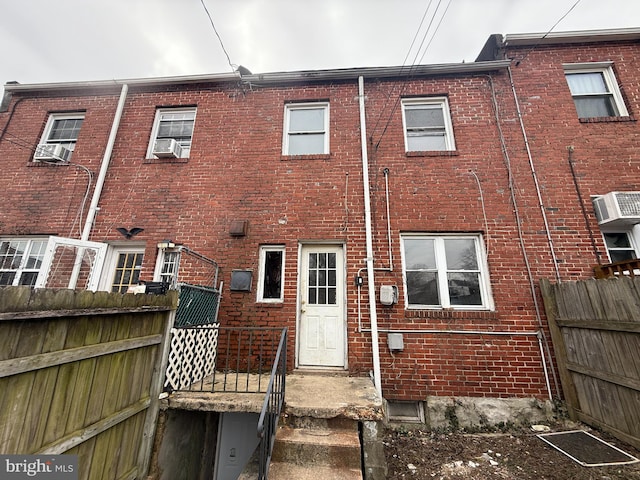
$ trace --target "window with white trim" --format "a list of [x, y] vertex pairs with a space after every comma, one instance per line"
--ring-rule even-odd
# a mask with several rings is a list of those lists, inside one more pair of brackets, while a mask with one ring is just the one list
[[620, 231], [616, 232], [603, 232], [606, 247], [611, 263], [613, 263], [635, 259], [639, 258], [634, 244], [632, 235], [630, 231]]
[[171, 288], [175, 288], [177, 284], [180, 259], [180, 251], [177, 249], [170, 249], [160, 248], [158, 256], [158, 263], [156, 267], [157, 274], [156, 279]]
[[455, 150], [455, 145], [447, 97], [434, 98], [406, 99], [402, 101], [402, 107], [404, 131], [406, 151], [450, 151]]
[[482, 241], [480, 235], [444, 235], [412, 234], [402, 236], [403, 271], [406, 306], [410, 309], [434, 308], [475, 309], [491, 309], [492, 305], [489, 292], [489, 281]]
[[147, 154], [147, 158], [188, 158], [190, 153], [194, 128], [196, 112], [196, 107], [191, 108], [165, 108], [157, 110]]
[[14, 238], [10, 239], [0, 239], [0, 286], [17, 286], [21, 285], [34, 286], [40, 270], [48, 241], [48, 239], [37, 238], [33, 239], [23, 238]]
[[629, 116], [612, 68], [609, 63], [588, 63], [586, 64], [570, 64], [564, 65], [566, 79], [570, 89], [579, 118], [589, 118], [606, 117]]
[[40, 161], [48, 159], [55, 161], [69, 161], [75, 148], [84, 117], [84, 113], [67, 113], [65, 114], [51, 114], [49, 117], [39, 144], [34, 155], [34, 160]]
[[285, 246], [262, 246], [260, 248], [258, 289], [257, 298], [259, 302], [282, 302], [284, 298], [283, 277], [284, 272], [285, 250]]
[[101, 280], [101, 290], [117, 293], [126, 293], [130, 287], [140, 284], [140, 276], [144, 255], [144, 247], [128, 246], [112, 246], [109, 251], [103, 274]]
[[297, 103], [285, 105], [285, 122], [284, 129], [285, 133], [283, 141], [283, 155], [296, 155], [329, 154], [329, 103]]

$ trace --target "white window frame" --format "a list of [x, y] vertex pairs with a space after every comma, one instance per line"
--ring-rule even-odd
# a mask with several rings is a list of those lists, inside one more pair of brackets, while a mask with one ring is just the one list
[[[627, 229], [603, 229], [601, 232], [610, 263], [615, 263], [611, 257], [611, 250], [631, 251], [634, 253], [636, 258], [640, 258], [640, 249], [638, 248], [640, 237], [640, 224]], [[609, 248], [605, 236], [607, 234], [625, 234], [629, 240], [630, 246], [628, 249], [616, 248]]]
[[157, 139], [159, 128], [165, 114], [186, 113], [193, 113], [193, 126], [190, 138], [188, 142], [184, 141], [178, 141], [182, 149], [181, 154], [179, 158], [189, 158], [195, 129], [195, 125], [197, 114], [197, 107], [174, 107], [170, 108], [157, 108], [152, 129], [146, 157], [150, 159], [158, 158], [153, 153], [154, 146]]
[[78, 134], [75, 138], [59, 139], [51, 139], [50, 137], [52, 133], [55, 122], [63, 120], [80, 120], [84, 121], [85, 117], [85, 114], [81, 112], [74, 112], [72, 113], [66, 113], [62, 114], [54, 113], [49, 114], [48, 120], [39, 143], [41, 145], [54, 145], [61, 144], [71, 152], [66, 160], [66, 161], [70, 160], [77, 142], [80, 130], [79, 129]]
[[[23, 274], [35, 274], [32, 284], [25, 284], [28, 286], [35, 287], [37, 282], [38, 276], [43, 267], [48, 239], [47, 237], [4, 237], [0, 239], [0, 244], [7, 243], [25, 243], [22, 257], [19, 265], [14, 268], [0, 268], [0, 273], [11, 272], [15, 273], [12, 281], [11, 286], [25, 285], [21, 283]], [[36, 265], [29, 265], [31, 259], [35, 259]], [[2, 267], [2, 261], [5, 257], [0, 257], [0, 267]], [[1, 286], [9, 286], [9, 284], [2, 284]]]
[[[290, 103], [285, 105], [284, 124], [283, 147], [282, 154], [286, 156], [309, 155], [321, 155], [330, 153], [329, 136], [329, 102], [308, 102], [306, 103]], [[323, 130], [303, 131], [293, 133], [290, 131], [290, 115], [292, 111], [299, 110], [316, 110], [321, 108], [324, 112], [324, 121]], [[324, 135], [323, 152], [315, 152], [299, 154], [293, 154], [289, 153], [290, 145], [290, 135], [303, 135], [312, 133], [317, 134], [321, 133]]]
[[[259, 273], [257, 289], [257, 301], [265, 303], [282, 303], [284, 300], [284, 280], [286, 253], [285, 245], [265, 245], [260, 247], [259, 256]], [[280, 273], [281, 277], [280, 284], [280, 296], [277, 298], [264, 298], [264, 287], [266, 272], [266, 256], [267, 252], [281, 252], [282, 254]]]
[[[425, 98], [402, 99], [402, 111], [403, 127], [405, 146], [405, 151], [408, 152], [420, 151], [422, 150], [411, 149], [409, 143], [409, 131], [406, 118], [406, 110], [415, 107], [423, 106], [430, 108], [440, 107], [442, 109], [444, 124], [444, 132], [445, 148], [441, 150], [431, 150], [434, 151], [453, 151], [456, 149], [448, 99], [445, 97], [429, 97]], [[412, 130], [418, 131], [417, 128]]]
[[[441, 309], [464, 310], [493, 310], [494, 308], [491, 292], [488, 265], [482, 235], [478, 234], [423, 234], [413, 233], [401, 235], [401, 243], [403, 283], [405, 300], [405, 308], [409, 310]], [[475, 250], [478, 266], [481, 305], [451, 305], [447, 277], [445, 249], [444, 242], [448, 239], [474, 239]], [[434, 245], [438, 286], [440, 304], [434, 305], [410, 304], [407, 286], [407, 265], [405, 255], [405, 239], [420, 240], [434, 240]], [[455, 272], [463, 270], [452, 270]]]
[[[129, 254], [134, 253], [143, 255], [143, 262], [141, 266], [141, 272], [144, 265], [144, 259], [145, 249], [144, 245], [129, 245], [125, 246], [119, 245], [111, 245], [108, 250], [104, 268], [101, 277], [100, 286], [99, 290], [112, 292], [112, 288], [118, 260], [121, 254]], [[131, 283], [130, 285], [135, 285], [135, 283]]]
[[158, 251], [154, 276], [154, 281], [165, 283], [168, 283], [169, 288], [176, 288], [178, 281], [179, 268], [181, 256], [181, 251], [177, 248], [159, 248]]
[[[567, 75], [585, 73], [601, 73], [608, 91], [602, 94], [608, 94], [612, 99], [614, 107], [617, 109], [617, 116], [623, 117], [629, 115], [615, 76], [612, 68], [613, 62], [589, 62], [587, 63], [563, 64], [565, 75], [565, 80]], [[589, 95], [576, 95], [572, 94], [574, 101], [576, 97], [586, 97]], [[589, 117], [579, 117], [582, 118], [591, 118]]]

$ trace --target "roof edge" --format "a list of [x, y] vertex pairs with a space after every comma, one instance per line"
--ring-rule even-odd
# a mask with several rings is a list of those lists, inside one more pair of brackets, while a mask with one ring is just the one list
[[250, 83], [261, 84], [274, 84], [280, 82], [302, 82], [332, 80], [343, 80], [356, 79], [361, 76], [372, 78], [381, 78], [435, 75], [455, 73], [459, 74], [493, 71], [507, 68], [510, 64], [509, 60], [461, 63], [443, 64], [432, 64], [408, 66], [347, 68], [343, 69], [313, 70], [242, 75], [242, 80]]
[[11, 82], [4, 85], [5, 92], [31, 92], [54, 91], [83, 90], [118, 88], [125, 84], [132, 86], [155, 86], [234, 81], [242, 81], [252, 84], [273, 84], [282, 83], [356, 79], [361, 76], [373, 78], [388, 78], [393, 77], [437, 75], [456, 73], [462, 74], [493, 71], [509, 67], [509, 60], [476, 62], [444, 64], [430, 64], [396, 67], [372, 67], [316, 70], [312, 70], [255, 74], [235, 72], [226, 74], [214, 74], [131, 79], [73, 82], [23, 84]]
[[632, 28], [609, 29], [597, 30], [586, 30], [559, 32], [535, 33], [509, 34], [505, 35], [503, 44], [507, 47], [512, 46], [524, 46], [567, 43], [567, 44], [576, 43], [598, 42], [619, 41], [636, 40], [640, 39], [640, 28]]
[[241, 76], [237, 71], [232, 73], [195, 75], [148, 78], [121, 79], [92, 81], [70, 82], [45, 83], [25, 84], [10, 82], [4, 85], [5, 92], [33, 91], [66, 90], [91, 89], [96, 89], [114, 87], [120, 88], [124, 84], [132, 86], [156, 86], [199, 83], [233, 81], [240, 80]]

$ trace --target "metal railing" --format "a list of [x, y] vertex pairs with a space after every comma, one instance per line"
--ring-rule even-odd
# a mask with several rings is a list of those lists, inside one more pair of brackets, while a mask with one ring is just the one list
[[[174, 377], [182, 380], [171, 388], [175, 391], [225, 392], [230, 393], [266, 393], [269, 387], [272, 366], [277, 363], [279, 345], [282, 341], [283, 328], [259, 327], [252, 328], [238, 327], [222, 327], [215, 325], [208, 326], [187, 326], [178, 328], [182, 336], [175, 335], [172, 339], [171, 351], [176, 354]], [[207, 337], [208, 348], [198, 348]], [[191, 372], [204, 372], [195, 376]]]
[[286, 359], [287, 329], [285, 326], [282, 331], [277, 351], [275, 360], [273, 364], [265, 398], [258, 422], [257, 433], [260, 440], [258, 447], [259, 451], [259, 467], [258, 480], [267, 479], [277, 428], [278, 421], [284, 401], [286, 380]]
[[634, 259], [603, 265], [593, 266], [594, 276], [598, 279], [605, 278], [610, 278], [621, 275], [626, 275], [631, 277], [640, 276], [640, 259]]

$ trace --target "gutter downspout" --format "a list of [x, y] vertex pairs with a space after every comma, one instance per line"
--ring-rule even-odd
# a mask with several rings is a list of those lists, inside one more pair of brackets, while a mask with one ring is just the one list
[[[112, 153], [116, 138], [128, 91], [128, 84], [123, 84], [122, 88], [107, 144], [94, 190], [92, 201], [89, 208], [81, 236], [80, 241], [88, 241], [98, 210], [98, 204], [101, 196], [107, 173], [110, 164]], [[68, 288], [75, 289], [79, 275], [84, 253], [84, 249], [79, 249], [73, 271], [71, 275]]]
[[363, 179], [366, 239], [366, 256], [367, 276], [369, 300], [373, 365], [373, 377], [374, 385], [379, 396], [382, 398], [381, 378], [379, 350], [379, 341], [377, 323], [377, 312], [376, 308], [374, 266], [372, 238], [372, 230], [368, 156], [366, 130], [365, 99], [364, 88], [364, 77], [360, 75], [358, 79], [359, 89], [359, 101], [360, 119]]
[[93, 196], [81, 237], [81, 241], [88, 241], [94, 221], [98, 211], [98, 206], [106, 176], [110, 163], [112, 153], [116, 138], [128, 91], [128, 84], [123, 84], [117, 108], [103, 158], [100, 171], [96, 183]]

